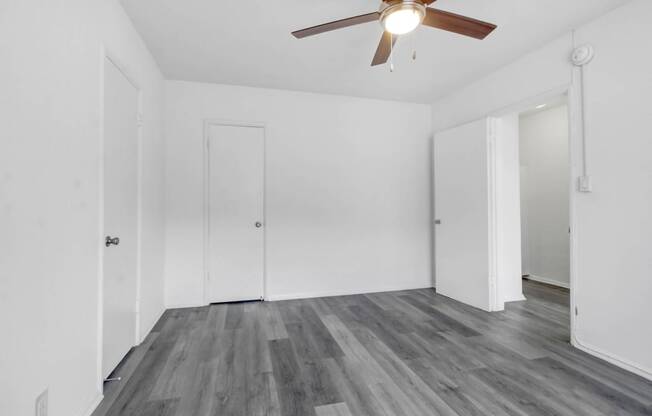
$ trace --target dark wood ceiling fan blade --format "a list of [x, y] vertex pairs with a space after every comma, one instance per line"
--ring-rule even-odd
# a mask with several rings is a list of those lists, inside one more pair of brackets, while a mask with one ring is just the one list
[[380, 41], [371, 65], [372, 66], [380, 65], [386, 63], [397, 40], [399, 37], [388, 32], [383, 32], [383, 34]]
[[339, 29], [369, 22], [376, 21], [380, 18], [380, 12], [374, 12], [366, 14], [348, 18], [335, 21], [300, 30], [292, 32], [292, 35], [299, 39], [302, 38], [315, 35], [322, 33]]
[[497, 26], [493, 24], [474, 19], [453, 13], [431, 8], [427, 8], [425, 17], [423, 21], [424, 25], [444, 30], [479, 39], [485, 39]]

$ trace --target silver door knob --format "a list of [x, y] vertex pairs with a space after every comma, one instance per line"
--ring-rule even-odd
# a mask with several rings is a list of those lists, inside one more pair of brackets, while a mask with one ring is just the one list
[[255, 225], [256, 228], [260, 228], [262, 227], [262, 223], [260, 222], [256, 222]]
[[106, 247], [110, 247], [112, 245], [119, 245], [120, 241], [119, 237], [115, 237], [113, 238], [109, 236], [106, 236], [105, 243]]

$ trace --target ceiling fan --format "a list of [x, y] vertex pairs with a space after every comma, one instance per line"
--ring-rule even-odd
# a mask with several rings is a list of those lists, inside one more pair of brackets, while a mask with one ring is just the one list
[[383, 0], [380, 7], [379, 11], [339, 20], [296, 31], [291, 33], [298, 39], [343, 28], [379, 20], [385, 31], [382, 36], [371, 65], [374, 66], [386, 63], [391, 53], [392, 48], [398, 37], [414, 30], [421, 24], [431, 27], [456, 33], [478, 39], [485, 39], [497, 26], [492, 24], [457, 14], [427, 7], [437, 0]]

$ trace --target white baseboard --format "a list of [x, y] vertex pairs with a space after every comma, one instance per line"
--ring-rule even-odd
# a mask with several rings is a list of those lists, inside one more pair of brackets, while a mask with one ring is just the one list
[[209, 305], [207, 303], [199, 302], [189, 302], [187, 303], [178, 303], [166, 304], [165, 306], [165, 310], [170, 309], [178, 309], [193, 308], [207, 306]]
[[264, 299], [267, 301], [276, 301], [298, 299], [303, 299], [324, 297], [341, 296], [366, 294], [373, 293], [386, 292], [432, 288], [432, 286], [420, 286], [416, 287], [400, 286], [390, 286], [384, 287], [362, 290], [364, 289], [339, 290], [314, 292], [308, 292], [287, 294], [269, 295]]
[[564, 288], [569, 289], [570, 287], [569, 283], [567, 282], [562, 282], [557, 280], [539, 276], [531, 274], [524, 276], [524, 278], [534, 281], [547, 284]]
[[652, 369], [647, 369], [635, 364], [628, 360], [621, 358], [585, 343], [581, 341], [575, 336], [571, 341], [571, 344], [575, 347], [587, 353], [639, 376], [652, 381]]
[[93, 413], [98, 407], [102, 401], [104, 397], [103, 393], [99, 393], [96, 397], [91, 403], [91, 404], [83, 414], [82, 416], [91, 416]]
[[[410, 286], [400, 285], [361, 289], [341, 290], [306, 292], [283, 294], [269, 294], [264, 297], [264, 301], [275, 301], [324, 297], [340, 296], [366, 294], [372, 293], [387, 292], [407, 290], [429, 289], [434, 287], [431, 283], [424, 285]], [[210, 304], [199, 302], [189, 302], [185, 303], [173, 303], [165, 305], [165, 309], [178, 309], [202, 307]]]
[[164, 312], [165, 312], [166, 308], [163, 308], [156, 316], [156, 317], [148, 326], [146, 331], [139, 334], [140, 340], [139, 338], [139, 343], [142, 343], [145, 339], [152, 331], [157, 322], [159, 321]]
[[508, 298], [504, 300], [505, 303], [514, 302], [524, 301], [527, 300], [525, 296], [522, 293], [513, 298]]

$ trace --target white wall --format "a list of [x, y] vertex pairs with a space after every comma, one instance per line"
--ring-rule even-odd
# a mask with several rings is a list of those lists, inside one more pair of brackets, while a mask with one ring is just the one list
[[[587, 155], [594, 186], [594, 193], [573, 195], [576, 223], [574, 230], [575, 256], [577, 263], [577, 292], [575, 298], [579, 311], [576, 323], [576, 345], [648, 377], [652, 377], [652, 332], [641, 330], [650, 326], [652, 282], [649, 275], [652, 268], [652, 218], [649, 214], [652, 206], [652, 141], [650, 137], [650, 122], [652, 114], [649, 98], [652, 94], [652, 54], [643, 52], [648, 50], [652, 29], [648, 20], [652, 13], [652, 1], [634, 0], [576, 31], [576, 44], [593, 43], [597, 56], [588, 68], [588, 93], [587, 102], [589, 146]], [[568, 34], [485, 78], [433, 104], [433, 123], [435, 131], [466, 121], [501, 112], [511, 106], [576, 82], [577, 74], [568, 62], [572, 47], [572, 35]], [[580, 167], [579, 150], [574, 139], [571, 162], [576, 170]]]
[[524, 246], [528, 256], [523, 268], [524, 274], [529, 274], [530, 278], [564, 287], [569, 287], [570, 262], [569, 225], [569, 138], [568, 109], [567, 105], [560, 105], [553, 108], [523, 116], [520, 125], [520, 153], [521, 171], [526, 173], [521, 183], [521, 197], [522, 211], [528, 214], [523, 216]]
[[143, 195], [142, 307], [141, 330], [146, 332], [163, 309], [162, 265], [163, 235], [163, 174], [161, 117], [163, 90], [162, 75], [117, 1], [97, 0], [7, 0], [0, 4], [0, 166], [0, 327], [3, 331], [0, 346], [0, 412], [4, 415], [33, 415], [35, 397], [49, 386], [50, 416], [81, 416], [98, 400], [98, 264], [101, 220], [99, 201], [101, 44], [105, 43], [109, 51], [128, 69], [144, 90]]
[[210, 119], [265, 122], [267, 126], [266, 145], [266, 177], [267, 299], [425, 287], [431, 286], [430, 197], [430, 106], [344, 97], [230, 86], [166, 81], [166, 186], [167, 192], [166, 301], [169, 306], [202, 304], [203, 300], [203, 120]]

